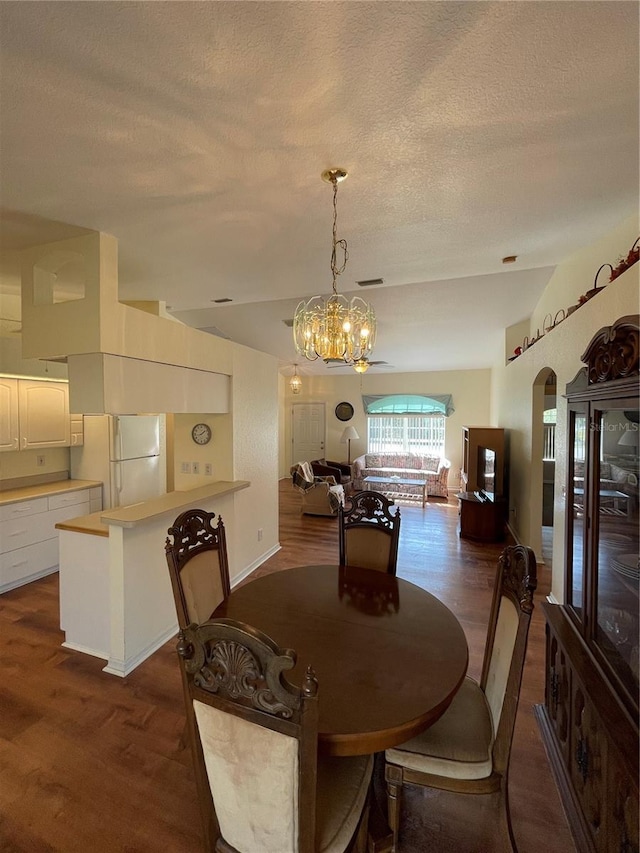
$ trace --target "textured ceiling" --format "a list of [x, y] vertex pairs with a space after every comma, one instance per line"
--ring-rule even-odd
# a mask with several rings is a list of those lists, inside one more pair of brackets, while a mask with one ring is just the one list
[[[338, 234], [348, 240], [350, 259], [338, 289], [352, 292], [357, 280], [383, 277], [384, 286], [358, 292], [374, 302], [380, 321], [375, 357], [389, 361], [398, 371], [489, 365], [505, 327], [529, 315], [555, 264], [638, 210], [638, 4], [634, 2], [169, 2], [1, 2], [0, 7], [1, 153], [5, 251], [42, 240], [50, 219], [52, 239], [88, 228], [112, 233], [119, 241], [121, 299], [166, 301], [178, 318], [273, 353], [290, 366], [296, 359], [287, 320], [301, 297], [330, 292], [331, 188], [319, 176], [329, 165], [345, 167], [351, 175], [338, 192]], [[505, 269], [500, 258], [517, 253], [519, 262]], [[234, 302], [214, 309], [210, 300], [224, 297]]]

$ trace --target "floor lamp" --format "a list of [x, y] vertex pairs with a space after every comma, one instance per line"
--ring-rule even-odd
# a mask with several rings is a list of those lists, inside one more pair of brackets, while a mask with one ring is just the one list
[[353, 426], [347, 426], [344, 430], [341, 437], [340, 442], [348, 444], [348, 463], [350, 466], [350, 443], [352, 439], [358, 440], [359, 436], [356, 430]]

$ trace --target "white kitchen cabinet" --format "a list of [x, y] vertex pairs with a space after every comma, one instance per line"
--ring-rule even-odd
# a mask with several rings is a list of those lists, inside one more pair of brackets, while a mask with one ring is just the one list
[[18, 379], [9, 377], [0, 377], [0, 451], [14, 451], [19, 449], [18, 391]]
[[68, 386], [68, 382], [54, 382], [23, 379], [18, 379], [20, 443], [20, 450], [50, 447], [64, 447], [70, 445], [70, 428]]
[[102, 509], [101, 486], [79, 489], [17, 502], [0, 505], [0, 594], [56, 571], [58, 567], [58, 535], [54, 524]]
[[84, 441], [83, 415], [69, 415], [69, 386], [67, 381], [53, 381], [0, 376], [0, 451], [10, 451], [83, 445]]

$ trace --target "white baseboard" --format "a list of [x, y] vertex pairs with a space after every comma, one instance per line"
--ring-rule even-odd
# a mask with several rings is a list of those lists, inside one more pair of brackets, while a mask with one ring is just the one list
[[58, 572], [59, 568], [57, 564], [55, 566], [33, 573], [28, 576], [20, 578], [2, 585], [0, 585], [0, 594], [30, 583], [36, 580]]
[[103, 672], [115, 675], [119, 677], [125, 677], [169, 640], [177, 635], [178, 631], [178, 624], [176, 620], [172, 626], [166, 629], [159, 636], [133, 657], [122, 660], [116, 659], [109, 657], [107, 666], [103, 668]]
[[109, 656], [108, 654], [76, 643], [66, 641], [62, 643], [62, 647], [105, 660], [108, 660]]
[[232, 589], [245, 579], [256, 569], [269, 558], [277, 553], [282, 548], [279, 542], [270, 549], [250, 564], [239, 574], [235, 576], [231, 582], [231, 587]]

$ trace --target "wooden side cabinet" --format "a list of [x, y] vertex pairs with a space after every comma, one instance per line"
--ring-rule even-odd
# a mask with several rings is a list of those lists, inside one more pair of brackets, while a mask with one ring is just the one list
[[463, 538], [479, 541], [488, 542], [501, 541], [504, 537], [504, 530], [506, 514], [506, 502], [500, 498], [494, 501], [483, 500], [473, 493], [467, 492], [458, 493], [460, 516], [459, 536]]

